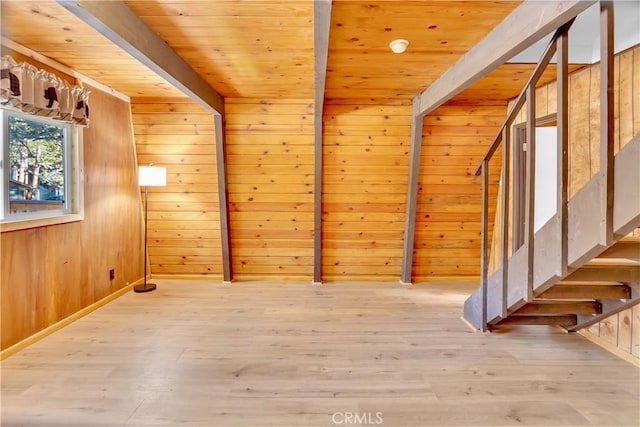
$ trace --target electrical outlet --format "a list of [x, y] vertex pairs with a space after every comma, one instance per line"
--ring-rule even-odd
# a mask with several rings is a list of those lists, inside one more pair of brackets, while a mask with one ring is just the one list
[[114, 280], [115, 278], [115, 269], [110, 269], [109, 272], [109, 276], [110, 280]]

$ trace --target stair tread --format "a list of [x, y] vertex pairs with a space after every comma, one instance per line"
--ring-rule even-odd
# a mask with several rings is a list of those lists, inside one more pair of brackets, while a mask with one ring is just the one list
[[[535, 298], [531, 303], [527, 303], [527, 305], [532, 304], [554, 305], [563, 305], [568, 303], [568, 301], [563, 299], [539, 299]], [[589, 301], [589, 298], [585, 298], [577, 301]]]
[[628, 236], [623, 238], [601, 253], [597, 258], [621, 258], [635, 260], [640, 260], [640, 237]]
[[583, 314], [597, 314], [601, 313], [601, 304], [593, 300], [566, 301], [568, 300], [535, 300], [525, 305], [513, 313], [513, 315], [554, 315]]
[[569, 327], [577, 324], [577, 316], [572, 314], [566, 315], [511, 315], [501, 321], [495, 325], [491, 325], [491, 329], [498, 328], [501, 326], [518, 325], [558, 325], [566, 327]]
[[640, 260], [631, 259], [625, 258], [596, 258], [584, 264], [581, 268], [598, 267], [623, 268], [628, 267], [640, 267]]
[[592, 260], [591, 262], [584, 265], [568, 275], [565, 279], [569, 281], [599, 282], [614, 282], [627, 283], [640, 281], [640, 263], [630, 260], [614, 260], [613, 262], [610, 260]]
[[571, 280], [562, 280], [557, 282], [554, 286], [595, 286], [593, 287], [600, 286], [621, 286], [621, 282], [609, 281], [599, 281], [591, 280], [593, 281]]

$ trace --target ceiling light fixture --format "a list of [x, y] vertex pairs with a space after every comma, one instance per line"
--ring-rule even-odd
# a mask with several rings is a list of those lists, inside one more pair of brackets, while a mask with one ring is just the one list
[[397, 39], [392, 41], [389, 45], [392, 51], [397, 54], [405, 52], [409, 43], [407, 40], [403, 39]]

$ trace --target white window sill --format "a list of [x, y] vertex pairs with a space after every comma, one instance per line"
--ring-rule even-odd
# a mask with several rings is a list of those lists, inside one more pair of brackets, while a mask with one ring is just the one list
[[83, 215], [79, 214], [63, 214], [59, 215], [29, 219], [7, 220], [0, 223], [0, 231], [1, 233], [14, 231], [33, 228], [76, 222], [83, 220]]

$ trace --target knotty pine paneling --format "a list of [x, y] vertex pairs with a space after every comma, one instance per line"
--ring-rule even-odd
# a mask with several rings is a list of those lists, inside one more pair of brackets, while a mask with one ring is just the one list
[[151, 71], [142, 63], [116, 46], [111, 41], [94, 30], [58, 3], [46, 1], [4, 1], [0, 2], [2, 35], [10, 40], [35, 51], [69, 67], [80, 73], [130, 96], [180, 96], [180, 91], [161, 77]]
[[[91, 124], [84, 132], [84, 220], [71, 223], [2, 233], [0, 241], [2, 255], [0, 272], [1, 300], [1, 348], [6, 348], [69, 316], [141, 278], [143, 274], [142, 239], [142, 219], [130, 118], [129, 103], [90, 87]], [[115, 280], [109, 281], [109, 271], [115, 268]], [[16, 61], [26, 59], [12, 53]], [[70, 83], [72, 79], [63, 75]]]
[[173, 3], [141, 1], [126, 1], [134, 12], [173, 49], [193, 67], [213, 87], [226, 98], [237, 98], [259, 96], [282, 98], [294, 96], [313, 97], [313, 65], [314, 61], [313, 16], [313, 2], [308, 0], [279, 2], [268, 0], [234, 1], [184, 1]]
[[217, 179], [215, 136], [213, 116], [199, 105], [188, 99], [143, 99], [133, 98], [132, 103], [133, 121], [138, 162], [141, 166], [151, 163], [167, 168], [167, 187], [149, 187], [148, 232], [148, 248], [151, 273], [173, 275], [211, 275], [218, 276], [222, 274], [222, 258]]
[[227, 99], [225, 100], [226, 120], [226, 152], [230, 213], [231, 239], [234, 279], [298, 278], [309, 280], [313, 274], [313, 214], [314, 156], [313, 101], [305, 99]]
[[[331, 98], [390, 99], [401, 99], [410, 100], [419, 90], [431, 84], [517, 7], [519, 2], [401, 1], [373, 0], [368, 2], [356, 1], [335, 1], [332, 6], [327, 67], [326, 96]], [[511, 71], [509, 78], [494, 86], [495, 79], [486, 86], [481, 82], [476, 86], [484, 89], [496, 98], [506, 98], [517, 92], [517, 85], [522, 77], [515, 72], [523, 66], [508, 64], [503, 66]], [[401, 55], [394, 54], [388, 47], [389, 42], [397, 37], [405, 38], [410, 41], [409, 49]]]
[[323, 217], [322, 268], [324, 280], [397, 280], [400, 275], [409, 158], [411, 111], [410, 101], [353, 99], [355, 100], [328, 100], [324, 108], [323, 186]]
[[[441, 278], [476, 278], [480, 275], [481, 215], [481, 178], [474, 175], [475, 170], [506, 115], [506, 106], [496, 105], [466, 105], [446, 104], [424, 118], [418, 200], [415, 230], [413, 274], [415, 282]], [[498, 187], [500, 150], [490, 164], [489, 217], [491, 234]]]

